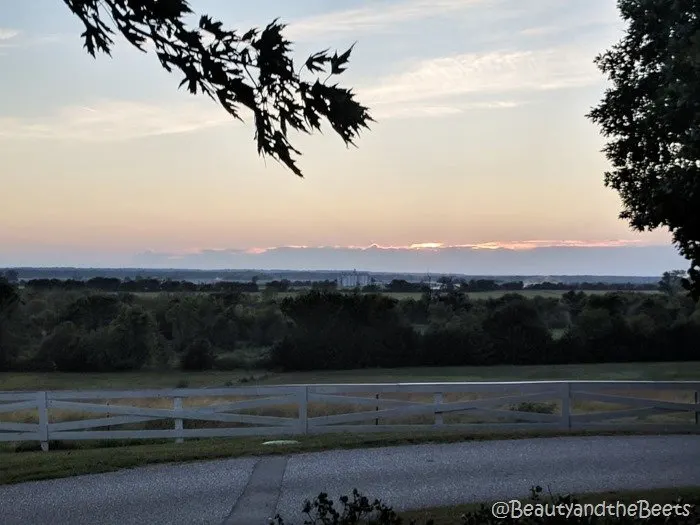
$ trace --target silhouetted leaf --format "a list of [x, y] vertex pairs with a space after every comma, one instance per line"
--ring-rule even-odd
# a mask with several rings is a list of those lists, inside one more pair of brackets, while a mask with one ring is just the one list
[[350, 55], [355, 45], [354, 43], [348, 50], [339, 56], [336, 54], [330, 59], [331, 65], [331, 74], [339, 74], [347, 70], [343, 66], [348, 63]]

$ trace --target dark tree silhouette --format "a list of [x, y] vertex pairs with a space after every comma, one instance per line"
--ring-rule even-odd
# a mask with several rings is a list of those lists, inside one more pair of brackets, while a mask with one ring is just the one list
[[[243, 34], [224, 28], [222, 23], [206, 15], [201, 16], [197, 28], [188, 27], [183, 19], [193, 13], [186, 0], [63, 0], [85, 26], [83, 36], [85, 49], [94, 57], [98, 51], [111, 55], [115, 30], [122, 34], [132, 45], [144, 52], [150, 41], [163, 67], [168, 71], [179, 70], [184, 76], [180, 86], [186, 85], [191, 94], [204, 93], [216, 101], [235, 118], [240, 120], [239, 111], [241, 104], [254, 113], [255, 137], [259, 154], [272, 156], [301, 177], [302, 173], [292, 155], [302, 154], [289, 143], [288, 133], [289, 129], [308, 133], [320, 130], [323, 117], [347, 145], [353, 144], [362, 127], [366, 129], [372, 120], [367, 108], [355, 100], [352, 90], [327, 83], [329, 79], [345, 71], [352, 49], [330, 55], [328, 50], [315, 53], [297, 70], [291, 57], [291, 43], [282, 36], [284, 25], [275, 20], [261, 30], [254, 27]], [[325, 79], [302, 80], [301, 74], [304, 68], [311, 74], [325, 74]]]
[[8, 341], [11, 335], [8, 330], [7, 323], [11, 316], [20, 302], [20, 297], [15, 286], [11, 285], [4, 277], [0, 275], [0, 371], [6, 371], [12, 359], [10, 348], [8, 346]]
[[668, 227], [681, 254], [691, 261], [689, 276], [683, 283], [696, 299], [700, 298], [700, 0], [618, 0], [618, 7], [627, 25], [625, 37], [595, 60], [598, 66], [613, 84], [599, 104], [587, 116], [602, 128], [604, 135], [610, 139], [604, 150], [612, 165], [612, 171], [605, 174], [605, 184], [619, 192], [623, 203], [621, 218], [628, 220], [633, 228], [640, 231]]
[[666, 294], [671, 295], [682, 289], [682, 280], [686, 272], [682, 270], [674, 270], [672, 271], [664, 272], [658, 284], [658, 290]]

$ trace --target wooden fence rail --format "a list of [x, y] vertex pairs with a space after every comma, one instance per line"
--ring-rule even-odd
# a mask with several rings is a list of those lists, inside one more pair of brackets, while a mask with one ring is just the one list
[[0, 441], [35, 441], [46, 451], [53, 440], [128, 439], [172, 439], [180, 443], [189, 438], [252, 436], [288, 436], [340, 432], [386, 432], [435, 430], [492, 431], [507, 430], [603, 430], [700, 431], [700, 381], [538, 381], [534, 382], [457, 382], [435, 383], [324, 384], [192, 389], [10, 392], [0, 392]]

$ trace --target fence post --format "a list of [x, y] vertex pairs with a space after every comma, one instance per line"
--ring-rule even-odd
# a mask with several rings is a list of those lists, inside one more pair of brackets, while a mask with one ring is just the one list
[[[379, 419], [377, 418], [375, 418], [375, 425], [376, 427], [379, 423]], [[376, 394], [375, 395], [375, 399], [378, 400], [379, 400], [380, 394], [378, 393]], [[375, 407], [375, 411], [379, 411], [379, 407], [378, 402], [377, 405]]]
[[[176, 418], [175, 421], [176, 440], [174, 441], [177, 443], [183, 443], [184, 441], [182, 436], [183, 424], [183, 418]], [[173, 400], [173, 406], [175, 413], [182, 410], [182, 397], [175, 397]]]
[[562, 427], [566, 430], [571, 430], [571, 385], [568, 381], [563, 383], [562, 383], [561, 406], [561, 414], [562, 422], [561, 420]]
[[304, 435], [308, 434], [308, 386], [301, 386], [298, 395], [298, 399], [299, 407], [298, 411], [299, 423], [299, 433], [304, 434]]
[[48, 434], [49, 426], [47, 392], [43, 391], [37, 393], [37, 401], [39, 425], [39, 437], [41, 450], [45, 452], [49, 451], [49, 438]]
[[[443, 425], [443, 415], [440, 411], [438, 413], [439, 407], [435, 406], [435, 418], [434, 425]], [[434, 393], [434, 401], [435, 405], [439, 405], [443, 402], [443, 396], [442, 392]]]

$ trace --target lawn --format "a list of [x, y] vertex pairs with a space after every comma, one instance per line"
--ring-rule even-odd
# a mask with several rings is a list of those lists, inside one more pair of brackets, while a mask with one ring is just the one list
[[415, 382], [466, 381], [525, 381], [548, 380], [700, 380], [700, 361], [694, 362], [640, 363], [622, 363], [559, 365], [458, 367], [435, 367], [295, 372], [243, 371], [222, 371], [186, 372], [174, 370], [113, 373], [26, 373], [6, 372], [0, 373], [0, 390], [116, 389], [171, 388], [185, 385], [192, 388], [234, 386], [245, 384], [273, 385], [278, 384]]
[[247, 437], [233, 439], [217, 438], [185, 441], [179, 444], [169, 441], [134, 442], [112, 441], [106, 442], [84, 441], [68, 443], [53, 443], [52, 447], [61, 446], [48, 452], [37, 451], [38, 444], [15, 449], [6, 444], [0, 447], [0, 485], [113, 471], [152, 464], [171, 463], [267, 455], [292, 454], [337, 449], [354, 449], [432, 443], [452, 443], [500, 439], [514, 439], [546, 437], [561, 435], [623, 435], [631, 433], [617, 432], [513, 432], [467, 434], [454, 431], [438, 432], [418, 432], [357, 434], [349, 433], [290, 437], [299, 443], [271, 446], [262, 444], [269, 439], [281, 439], [278, 435], [272, 438], [260, 437], [255, 438]]

